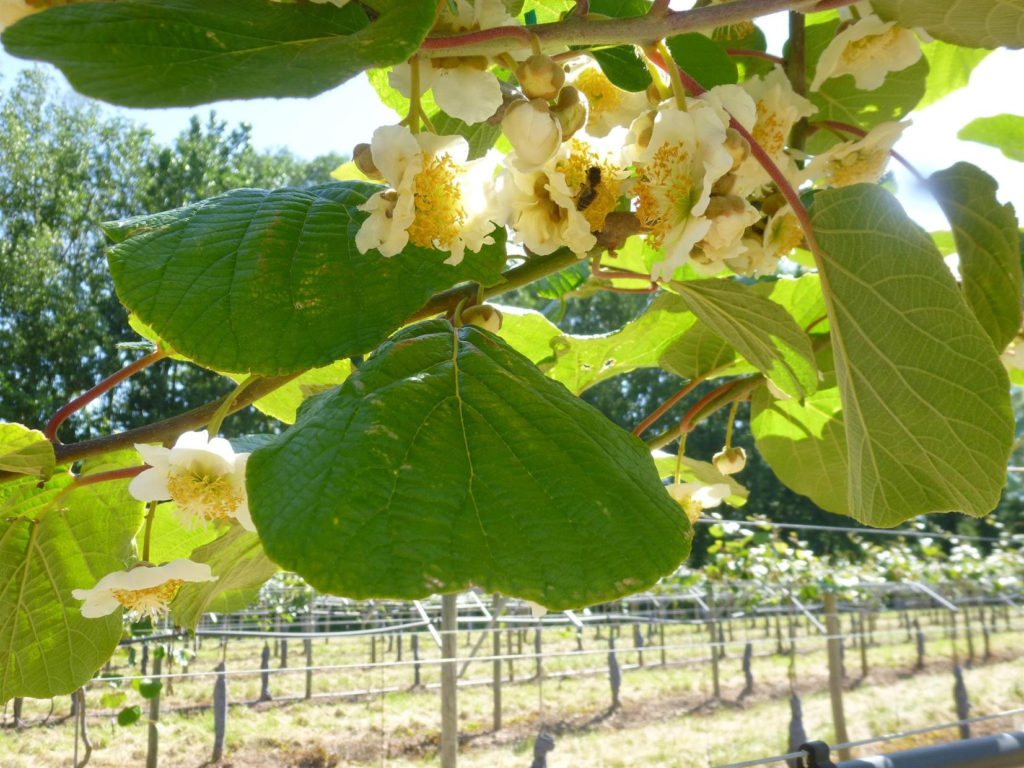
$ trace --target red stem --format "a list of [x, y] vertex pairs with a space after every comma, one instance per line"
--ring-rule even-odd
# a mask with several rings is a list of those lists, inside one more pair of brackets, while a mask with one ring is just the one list
[[78, 487], [122, 479], [132, 478], [140, 474], [151, 467], [145, 465], [118, 469], [84, 476], [77, 477], [74, 482], [74, 487]]
[[168, 355], [165, 351], [158, 349], [121, 369], [100, 382], [85, 393], [67, 403], [59, 409], [47, 423], [44, 429], [44, 435], [52, 442], [60, 444], [56, 434], [60, 426], [67, 418], [110, 390], [119, 383]]
[[504, 38], [516, 38], [524, 41], [528, 44], [532, 44], [532, 34], [527, 28], [518, 26], [500, 26], [487, 29], [448, 36], [430, 37], [423, 40], [420, 46], [420, 50], [430, 50], [459, 47]]
[[693, 406], [688, 411], [680, 423], [680, 432], [692, 432], [693, 426], [690, 422], [707, 404], [742, 383], [745, 379], [734, 379], [725, 383], [713, 390], [702, 398]]
[[761, 58], [779, 64], [784, 64], [786, 60], [784, 58], [753, 49], [731, 48], [724, 49], [728, 55], [738, 57]]
[[668, 399], [647, 417], [633, 430], [633, 434], [638, 437], [670, 409], [694, 389], [699, 384], [705, 379], [698, 378], [693, 380]]

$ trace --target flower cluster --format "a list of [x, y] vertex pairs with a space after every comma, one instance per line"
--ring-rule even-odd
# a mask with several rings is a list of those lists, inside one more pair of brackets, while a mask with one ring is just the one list
[[[466, 139], [435, 134], [417, 106], [401, 125], [379, 128], [357, 154], [358, 167], [387, 185], [361, 207], [368, 214], [355, 238], [358, 249], [392, 257], [410, 244], [449, 253], [446, 263], [456, 264], [491, 241], [492, 231], [503, 227], [528, 258], [566, 247], [582, 258], [602, 250], [617, 250], [630, 235], [645, 238], [656, 258], [650, 269], [651, 280], [672, 280], [682, 267], [705, 276], [729, 272], [753, 276], [773, 273], [782, 259], [804, 243], [799, 217], [787, 203], [780, 185], [796, 190], [803, 185], [840, 186], [879, 179], [905, 123], [884, 123], [865, 135], [855, 127], [821, 123], [820, 130], [847, 132], [834, 146], [812, 158], [789, 143], [795, 125], [816, 115], [814, 103], [796, 92], [781, 67], [700, 93], [682, 93], [679, 82], [651, 67], [653, 82], [644, 92], [627, 92], [614, 85], [586, 52], [563, 52], [552, 58], [537, 51], [517, 61], [508, 53], [493, 61], [482, 57], [418, 57], [390, 71], [390, 84], [415, 102], [429, 90], [441, 110], [472, 125], [485, 121], [502, 129], [507, 154], [493, 150], [471, 161]], [[916, 33], [877, 19], [867, 6], [859, 7], [819, 58], [811, 90], [821, 89], [832, 78], [851, 74], [859, 88], [874, 88], [892, 71], [903, 69], [921, 57]], [[434, 33], [449, 34], [517, 24], [500, 0], [459, 1], [445, 5]], [[504, 83], [494, 73], [499, 65], [515, 74]]]

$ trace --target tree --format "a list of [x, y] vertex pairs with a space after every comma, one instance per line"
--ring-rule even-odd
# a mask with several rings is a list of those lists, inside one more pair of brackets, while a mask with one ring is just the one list
[[[193, 627], [204, 610], [236, 608], [279, 566], [297, 571], [319, 590], [355, 597], [415, 598], [477, 586], [564, 610], [651, 587], [689, 555], [693, 520], [712, 504], [748, 495], [731, 475], [744, 462], [731, 437], [700, 432], [700, 424], [749, 420], [757, 450], [785, 485], [828, 511], [884, 528], [950, 508], [979, 518], [998, 503], [1016, 430], [1003, 356], [1013, 352], [1021, 325], [1020, 231], [1013, 208], [999, 203], [995, 179], [962, 162], [926, 180], [951, 222], [949, 233], [925, 234], [879, 182], [910, 111], [959, 87], [982, 49], [1024, 45], [1015, 13], [996, 0], [936, 3], [901, 0], [736, 0], [673, 12], [666, 2], [510, 2], [274, 3], [128, 0], [23, 10], [1, 38], [9, 53], [54, 62], [85, 95], [133, 106], [191, 105], [232, 98], [309, 96], [364, 71], [401, 121], [378, 129], [328, 184], [219, 193], [172, 158], [157, 168], [209, 199], [104, 225], [115, 290], [158, 350], [124, 369], [124, 375], [175, 356], [238, 381], [232, 393], [185, 414], [63, 446], [21, 424], [0, 425], [0, 497], [5, 505], [0, 577], [37, 601], [0, 598], [0, 626], [14, 626], [5, 645], [23, 674], [0, 678], [0, 698], [73, 691], [109, 656], [120, 634], [122, 613], [170, 610], [175, 621]], [[597, 308], [610, 333], [592, 337], [557, 327], [544, 313], [497, 309], [485, 301], [534, 283], [554, 302], [571, 291]], [[291, 425], [279, 435], [216, 438], [228, 413], [254, 403]], [[215, 524], [216, 539], [165, 565], [174, 518]], [[791, 38], [785, 59], [768, 54], [755, 20], [777, 10], [790, 10]], [[69, 656], [71, 666], [48, 676], [29, 630]], [[1013, 119], [983, 126], [985, 141], [1010, 142]], [[233, 163], [212, 156], [213, 177], [235, 182]], [[960, 254], [959, 283], [941, 259], [952, 248]], [[67, 653], [72, 637], [91, 639], [89, 652]], [[639, 390], [613, 380], [630, 372], [644, 381]], [[608, 292], [642, 295], [635, 305], [607, 298]], [[619, 425], [585, 401], [613, 406]], [[39, 553], [59, 568], [31, 568]], [[651, 453], [678, 440], [676, 456]], [[934, 39], [924, 53], [915, 27]]]

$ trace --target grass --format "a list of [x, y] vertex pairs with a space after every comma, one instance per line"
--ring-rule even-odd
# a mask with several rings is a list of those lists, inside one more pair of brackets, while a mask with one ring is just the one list
[[[796, 656], [774, 655], [778, 641], [773, 624], [730, 621], [726, 657], [719, 662], [722, 697], [713, 700], [707, 649], [694, 647], [707, 639], [706, 626], [677, 625], [666, 628], [666, 666], [661, 666], [661, 650], [648, 647], [640, 668], [628, 625], [617, 642], [619, 663], [624, 667], [620, 707], [611, 712], [606, 660], [608, 630], [587, 629], [582, 642], [592, 655], [570, 655], [577, 648], [575, 630], [550, 629], [543, 632], [544, 652], [560, 654], [543, 660], [545, 678], [536, 681], [534, 659], [514, 659], [510, 683], [508, 662], [503, 662], [503, 728], [492, 731], [492, 689], [485, 683], [459, 689], [461, 766], [494, 768], [529, 765], [533, 739], [541, 728], [555, 734], [556, 749], [548, 758], [550, 766], [714, 766], [787, 752], [790, 682], [802, 697], [805, 729], [810, 738], [833, 742], [824, 641], [801, 622]], [[435, 766], [439, 725], [438, 668], [438, 648], [425, 633], [418, 638], [423, 657], [420, 689], [411, 690], [412, 666], [330, 669], [315, 672], [312, 700], [304, 701], [305, 672], [281, 673], [270, 678], [275, 701], [253, 704], [261, 689], [258, 676], [228, 677], [229, 701], [226, 762], [235, 768], [273, 766], [312, 768], [354, 765]], [[952, 640], [941, 636], [938, 613], [929, 616], [926, 668], [915, 673], [916, 649], [892, 613], [876, 619], [876, 645], [867, 647], [870, 671], [861, 681], [859, 649], [846, 648], [847, 686], [844, 699], [851, 740], [956, 720], [952, 694]], [[163, 695], [160, 728], [160, 763], [165, 766], [199, 766], [209, 759], [213, 738], [212, 677], [178, 678]], [[73, 722], [65, 716], [70, 699], [62, 697], [44, 724], [51, 702], [26, 699], [22, 715], [28, 727], [0, 729], [0, 768], [68, 766], [74, 743]], [[1014, 709], [1024, 703], [1024, 660], [1017, 657], [1019, 634], [1002, 620], [990, 639], [991, 661], [980, 664], [983, 647], [977, 622], [974, 627], [977, 664], [964, 672], [975, 715]], [[116, 688], [95, 682], [87, 691], [90, 734], [94, 748], [89, 766], [103, 768], [145, 764], [147, 738], [146, 718], [124, 729], [113, 723], [117, 708], [104, 709], [99, 699]], [[228, 670], [257, 669], [263, 642], [249, 639], [226, 644], [204, 643], [189, 670], [208, 671], [224, 657]], [[366, 664], [372, 658], [368, 638], [313, 642], [315, 665]], [[949, 729], [861, 750], [869, 755], [957, 738]], [[743, 698], [742, 643], [753, 642], [754, 693]], [[464, 680], [490, 682], [492, 661], [471, 662]], [[1021, 728], [1019, 717], [983, 723], [977, 734]], [[373, 654], [378, 661], [395, 659], [398, 649], [379, 642]], [[400, 689], [385, 695], [320, 695], [387, 687]], [[503, 633], [502, 651], [518, 652], [520, 635]], [[302, 642], [289, 642], [289, 663], [303, 663]], [[122, 651], [112, 672], [137, 674]], [[459, 642], [459, 653], [467, 656], [480, 634], [473, 632]], [[148, 705], [136, 691], [121, 683], [128, 704]], [[961, 661], [967, 656], [962, 626], [956, 647]], [[533, 652], [533, 631], [523, 638], [523, 654]], [[406, 636], [402, 660], [411, 657]], [[490, 652], [489, 637], [480, 653]]]

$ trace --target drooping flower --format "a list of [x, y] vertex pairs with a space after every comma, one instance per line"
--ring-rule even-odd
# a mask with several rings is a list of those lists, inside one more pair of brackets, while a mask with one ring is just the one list
[[819, 57], [810, 90], [818, 90], [827, 79], [847, 74], [852, 75], [858, 89], [871, 90], [881, 86], [889, 72], [902, 70], [916, 63], [922, 56], [921, 45], [911, 30], [898, 26], [892, 21], [884, 22], [874, 14], [866, 14], [859, 20], [842, 30], [829, 44]]
[[634, 127], [638, 142], [628, 151], [636, 157], [637, 177], [634, 187], [637, 217], [647, 232], [649, 241], [655, 246], [664, 249], [664, 260], [653, 265], [652, 279], [670, 279], [677, 268], [688, 263], [694, 246], [709, 233], [712, 223], [704, 214], [709, 204], [714, 183], [731, 170], [733, 159], [725, 147], [726, 129], [717, 109], [707, 103], [691, 100], [687, 112], [671, 107], [662, 108], [655, 117], [649, 140], [644, 147], [640, 132]]
[[550, 110], [547, 102], [542, 99], [534, 99], [529, 101], [521, 100], [510, 105], [502, 120], [502, 131], [515, 151], [510, 161], [522, 172], [537, 170], [554, 157], [562, 142], [562, 133], [560, 123]]
[[816, 181], [823, 178], [825, 186], [838, 188], [860, 183], [875, 183], [882, 176], [894, 145], [910, 121], [880, 123], [860, 139], [837, 144], [813, 159], [801, 174], [804, 179]]
[[739, 255], [746, 247], [743, 243], [744, 235], [748, 227], [761, 219], [761, 213], [744, 198], [734, 195], [712, 195], [704, 215], [712, 224], [705, 235], [697, 244], [691, 256], [693, 266], [700, 274], [714, 274], [720, 271], [725, 263]]
[[105, 575], [91, 589], [74, 589], [71, 594], [75, 599], [84, 601], [80, 611], [85, 618], [97, 618], [111, 614], [120, 607], [124, 607], [133, 621], [148, 615], [155, 619], [166, 609], [180, 587], [187, 582], [203, 582], [217, 580], [208, 564], [194, 562], [187, 559], [179, 559], [160, 566], [141, 564], [127, 571], [118, 571]]
[[245, 469], [249, 453], [235, 454], [229, 442], [219, 437], [209, 438], [206, 430], [182, 433], [172, 449], [136, 443], [135, 448], [150, 468], [132, 479], [128, 491], [134, 498], [144, 501], [173, 501], [180, 521], [188, 530], [212, 521], [234, 518], [247, 530], [256, 531], [250, 515], [245, 484]]
[[410, 242], [421, 247], [447, 251], [452, 255], [444, 263], [455, 265], [461, 262], [466, 248], [477, 251], [485, 244], [493, 241], [489, 236], [494, 227], [491, 221], [503, 218], [496, 209], [491, 178], [494, 158], [467, 161], [469, 146], [463, 137], [413, 133], [405, 126], [383, 126], [374, 132], [371, 144], [372, 161], [391, 189], [374, 194], [359, 209], [370, 213], [360, 228], [354, 240], [361, 253], [376, 248], [385, 257], [395, 256]]
[[581, 256], [595, 247], [597, 241], [594, 233], [601, 230], [608, 215], [615, 209], [620, 193], [621, 180], [625, 174], [620, 156], [613, 151], [596, 143], [574, 139], [561, 146], [555, 156], [540, 169], [522, 172], [515, 153], [510, 153], [507, 164], [499, 180], [504, 209], [508, 212], [507, 224], [512, 228], [514, 239], [536, 254], [549, 254], [564, 244]]
[[573, 84], [586, 99], [588, 110], [586, 126], [587, 133], [598, 138], [604, 138], [615, 127], [626, 127], [644, 111], [651, 107], [645, 94], [625, 91], [612, 84], [597, 66], [585, 66], [570, 75]]
[[731, 489], [727, 483], [716, 483], [709, 485], [694, 481], [690, 482], [674, 483], [666, 486], [666, 490], [680, 505], [692, 524], [696, 522], [704, 509], [716, 507], [725, 499], [731, 495]]

